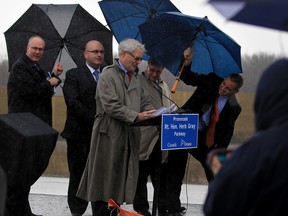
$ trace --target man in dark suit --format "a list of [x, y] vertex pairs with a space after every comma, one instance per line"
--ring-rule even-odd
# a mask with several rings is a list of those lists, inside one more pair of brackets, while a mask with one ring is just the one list
[[[194, 73], [190, 71], [190, 66], [192, 59], [192, 51], [190, 47], [184, 51], [184, 59], [185, 66], [180, 78], [188, 85], [196, 86], [197, 87], [193, 94], [183, 106], [182, 108], [184, 112], [199, 113], [198, 148], [194, 149], [176, 150], [169, 152], [168, 163], [168, 172], [167, 176], [168, 180], [167, 187], [168, 194], [167, 195], [167, 205], [170, 216], [178, 216], [182, 215], [180, 208], [181, 206], [180, 197], [182, 181], [185, 173], [186, 164], [189, 153], [199, 161], [203, 167], [205, 171], [208, 182], [214, 177], [206, 162], [207, 155], [210, 150], [216, 148], [227, 148], [233, 135], [235, 121], [238, 117], [241, 111], [241, 107], [238, 103], [235, 95], [243, 85], [243, 78], [238, 74], [233, 74], [224, 79], [213, 73], [206, 75]], [[209, 145], [206, 139], [207, 129], [209, 124], [211, 109], [217, 97], [219, 116], [215, 129], [213, 143]]]
[[[8, 98], [8, 113], [20, 113], [29, 112], [36, 116], [49, 125], [52, 126], [52, 104], [51, 100], [54, 93], [54, 89], [61, 81], [55, 74], [52, 78], [51, 74], [43, 70], [38, 63], [44, 54], [45, 44], [44, 39], [37, 35], [36, 35], [29, 38], [26, 49], [26, 53], [24, 54], [14, 63], [10, 72], [7, 86]], [[29, 216], [34, 215], [31, 210], [28, 198], [29, 198], [30, 187], [34, 182], [25, 183], [22, 178], [17, 179], [14, 185], [12, 174], [5, 170], [7, 175], [8, 188], [6, 202], [6, 211], [5, 215], [22, 216]], [[49, 151], [44, 152], [45, 157], [40, 158], [43, 159], [37, 163], [38, 171], [35, 170], [36, 179], [39, 178], [47, 167], [51, 155], [54, 149], [55, 145], [49, 146]], [[15, 160], [20, 160], [26, 157], [32, 157], [36, 150], [29, 147], [29, 154], [25, 154], [22, 149], [12, 150], [19, 152], [20, 158], [15, 158]], [[21, 163], [23, 174], [27, 178], [25, 171], [25, 166], [24, 168]], [[57, 71], [57, 75], [59, 75], [63, 72]], [[37, 165], [33, 164], [29, 165], [33, 167]]]
[[257, 85], [254, 104], [255, 122], [255, 134], [233, 152], [230, 158], [222, 166], [209, 188], [203, 208], [203, 212], [205, 216], [224, 216], [263, 215], [267, 216], [282, 215], [288, 215], [288, 199], [287, 195], [288, 191], [288, 172], [285, 171], [288, 163], [288, 141], [287, 137], [288, 125], [288, 59], [284, 58], [276, 61], [272, 64], [264, 71]]
[[66, 77], [63, 89], [65, 100], [67, 107], [67, 117], [64, 130], [61, 134], [63, 138], [65, 138], [67, 142], [67, 152], [68, 166], [70, 174], [68, 193], [68, 203], [71, 213], [75, 216], [82, 215], [86, 210], [88, 203], [86, 200], [76, 197], [76, 194], [83, 171], [85, 167], [90, 148], [90, 142], [93, 124], [96, 112], [96, 105], [95, 96], [96, 88], [104, 60], [104, 46], [98, 41], [92, 40], [87, 42], [84, 53], [84, 56], [86, 60], [86, 66], [75, 68], [70, 70], [66, 73]]
[[51, 99], [53, 95], [53, 87], [57, 86], [61, 81], [57, 76], [52, 77], [48, 72], [42, 70], [38, 62], [42, 58], [44, 51], [45, 45], [45, 41], [39, 36], [34, 36], [29, 39], [26, 50], [26, 54], [22, 56], [14, 63], [10, 72], [9, 78], [7, 86], [8, 96], [8, 113], [30, 112], [35, 115], [48, 124], [52, 127], [52, 108]]

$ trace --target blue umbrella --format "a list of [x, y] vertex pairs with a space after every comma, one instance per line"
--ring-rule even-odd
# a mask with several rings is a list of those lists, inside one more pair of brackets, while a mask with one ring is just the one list
[[211, 0], [208, 2], [226, 18], [230, 20], [258, 26], [263, 27], [284, 31], [288, 31], [288, 0]]
[[181, 12], [168, 0], [103, 0], [98, 3], [109, 27], [113, 33], [118, 43], [127, 38], [133, 38], [137, 40], [142, 41], [139, 31], [138, 26], [143, 23], [152, 19], [158, 16], [163, 12], [174, 11]]
[[168, 12], [160, 15], [149, 22], [147, 22], [139, 26], [140, 31], [143, 41], [147, 50], [147, 54], [154, 57], [173, 74], [176, 76], [180, 74], [178, 69], [183, 57], [183, 51], [190, 46], [193, 50], [193, 57], [191, 67], [191, 71], [202, 74], [216, 73], [218, 76], [225, 77], [233, 73], [242, 73], [240, 46], [233, 39], [219, 29], [209, 21], [207, 17], [203, 18], [195, 17], [175, 12]]

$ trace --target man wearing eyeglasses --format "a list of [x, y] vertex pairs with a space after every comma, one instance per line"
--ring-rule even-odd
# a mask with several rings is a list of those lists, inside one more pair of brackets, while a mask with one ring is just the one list
[[[213, 177], [212, 171], [206, 162], [208, 152], [216, 148], [227, 148], [233, 135], [235, 123], [242, 109], [237, 100], [236, 95], [243, 84], [243, 79], [241, 75], [237, 74], [231, 74], [224, 78], [218, 76], [214, 73], [210, 73], [207, 75], [194, 73], [190, 69], [193, 56], [192, 48], [188, 47], [183, 53], [185, 67], [184, 68], [180, 78], [187, 85], [197, 87], [186, 103], [181, 107], [183, 112], [190, 113], [195, 113], [199, 114], [198, 140], [198, 144], [197, 148], [191, 149], [184, 149], [169, 151], [168, 162], [167, 181], [167, 198], [168, 216], [182, 216], [184, 212], [181, 211], [181, 202], [180, 198], [182, 182], [185, 174], [185, 170], [188, 157], [188, 153], [190, 154], [199, 161], [204, 169], [206, 176], [208, 182], [212, 181]], [[212, 135], [209, 134], [212, 130]]]
[[93, 216], [113, 216], [118, 215], [116, 210], [111, 212], [108, 208], [108, 202], [111, 197], [120, 205], [124, 202], [130, 205], [133, 201], [136, 189], [138, 176], [138, 165], [140, 141], [140, 128], [129, 126], [132, 122], [152, 118], [152, 113], [155, 111], [150, 102], [148, 95], [142, 87], [137, 73], [139, 64], [145, 51], [144, 45], [133, 39], [127, 39], [119, 43], [118, 51], [119, 55], [119, 59], [114, 59], [113, 65], [110, 65], [104, 68], [97, 86], [96, 93], [96, 117], [93, 128], [90, 148], [90, 152], [77, 194], [78, 196], [91, 201]]
[[[16, 113], [29, 112], [33, 114], [52, 127], [52, 104], [51, 100], [54, 93], [54, 89], [60, 82], [58, 76], [53, 77], [46, 71], [42, 70], [38, 62], [44, 54], [45, 42], [41, 37], [36, 35], [31, 37], [28, 42], [26, 49], [26, 53], [22, 56], [14, 63], [10, 72], [7, 88], [8, 94], [8, 113]], [[33, 183], [25, 184], [18, 178], [15, 187], [9, 187], [7, 194], [7, 202], [6, 207], [8, 214], [17, 216], [23, 215], [27, 216], [34, 215], [31, 211], [28, 199], [30, 188]], [[45, 170], [47, 166], [46, 160], [48, 162], [55, 146], [51, 146], [49, 150], [43, 154], [46, 157], [41, 158], [37, 166], [37, 170]], [[40, 175], [38, 176], [35, 174], [38, 178], [43, 174], [35, 172]], [[21, 157], [30, 156], [32, 155], [21, 155]], [[62, 72], [61, 70], [58, 74], [59, 76]], [[59, 67], [63, 65], [55, 65]], [[31, 164], [32, 167], [36, 165]], [[9, 180], [9, 173], [8, 178]]]
[[104, 54], [105, 52], [102, 43], [96, 40], [92, 40], [87, 42], [83, 55], [86, 60], [86, 64], [70, 70], [66, 72], [66, 77], [63, 89], [64, 96], [67, 107], [67, 116], [64, 131], [61, 133], [62, 137], [66, 139], [67, 145], [67, 152], [68, 166], [70, 174], [68, 192], [68, 205], [73, 216], [80, 216], [86, 211], [88, 203], [89, 202], [76, 196], [77, 191], [81, 177], [85, 167], [90, 148], [90, 142], [92, 130], [96, 112], [96, 104], [95, 95], [96, 89], [104, 63]]
[[[52, 77], [49, 73], [41, 69], [40, 65], [38, 63], [43, 55], [45, 46], [45, 41], [39, 36], [34, 36], [29, 39], [28, 44], [26, 50], [26, 54], [19, 58], [14, 64], [10, 72], [7, 88], [8, 88], [8, 112], [11, 113], [26, 112], [30, 112], [35, 115], [48, 124], [52, 127], [52, 110], [51, 99], [53, 95], [53, 87], [57, 86], [60, 82], [60, 79], [56, 77]], [[56, 75], [60, 75], [62, 72], [59, 73]]]

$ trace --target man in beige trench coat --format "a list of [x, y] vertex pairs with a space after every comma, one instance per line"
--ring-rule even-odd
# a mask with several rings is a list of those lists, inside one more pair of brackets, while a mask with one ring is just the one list
[[96, 95], [96, 103], [97, 111], [93, 129], [90, 148], [90, 152], [78, 191], [77, 195], [82, 198], [91, 201], [93, 216], [109, 216], [110, 212], [107, 207], [107, 202], [111, 198], [119, 204], [125, 203], [133, 203], [138, 177], [138, 168], [140, 137], [140, 128], [129, 126], [130, 123], [147, 119], [153, 117], [151, 114], [155, 111], [150, 102], [148, 95], [141, 86], [137, 72], [145, 50], [144, 45], [133, 39], [126, 39], [120, 43], [118, 49], [119, 55], [119, 59], [115, 59], [113, 64], [103, 69], [97, 86]]
[[[159, 196], [153, 198], [153, 204], [157, 199], [158, 215], [166, 213], [165, 196], [166, 186], [165, 182], [166, 178], [165, 176], [166, 160], [169, 151], [161, 151], [161, 140], [159, 135], [160, 131], [158, 126], [145, 126], [141, 128], [139, 163], [139, 174], [137, 188], [133, 203], [133, 207], [136, 212], [145, 216], [150, 216], [147, 188], [148, 177], [150, 176], [151, 181], [154, 188], [159, 190]], [[170, 108], [173, 104], [170, 98], [170, 90], [167, 84], [161, 79], [161, 75], [164, 68], [154, 57], [150, 57], [148, 61], [147, 69], [140, 74], [139, 75], [141, 84], [148, 93], [150, 97], [152, 105], [156, 109], [163, 107]], [[168, 110], [173, 112], [172, 108]], [[154, 190], [154, 196], [157, 194]], [[160, 176], [160, 182], [158, 181]]]

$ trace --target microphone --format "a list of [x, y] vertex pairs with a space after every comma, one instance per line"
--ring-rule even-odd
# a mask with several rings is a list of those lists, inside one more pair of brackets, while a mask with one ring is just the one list
[[[157, 84], [150, 80], [150, 83], [151, 81], [153, 87], [162, 95], [160, 96], [163, 96], [171, 102], [172, 102], [173, 105], [176, 106], [177, 110], [173, 110], [172, 113], [176, 112], [176, 111], [181, 109], [181, 107], [174, 101], [170, 98], [164, 94], [163, 93], [161, 89], [160, 89], [161, 87], [157, 85]], [[171, 107], [172, 109], [171, 105], [169, 108]]]

